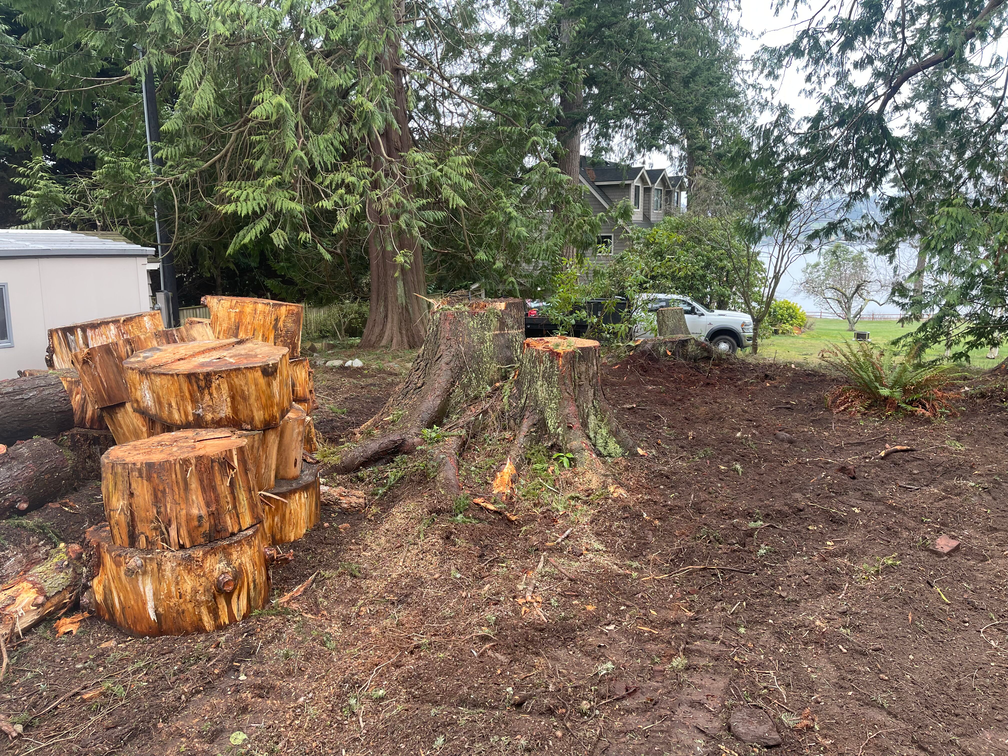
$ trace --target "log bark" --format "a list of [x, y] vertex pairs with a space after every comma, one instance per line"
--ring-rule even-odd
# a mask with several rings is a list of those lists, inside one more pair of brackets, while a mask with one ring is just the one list
[[302, 408], [294, 404], [281, 423], [279, 429], [279, 438], [277, 456], [276, 478], [280, 480], [291, 480], [296, 479], [300, 476], [302, 467], [302, 459], [307, 420], [307, 416]]
[[166, 425], [187, 428], [213, 428], [230, 427], [247, 430], [261, 430], [278, 426], [291, 407], [291, 382], [287, 348], [254, 341], [221, 340], [212, 342], [196, 342], [154, 347], [138, 352], [123, 363], [132, 404], [137, 411]]
[[44, 438], [31, 438], [9, 447], [0, 456], [0, 518], [20, 515], [53, 501], [72, 489], [74, 483], [69, 455], [51, 440]]
[[115, 545], [143, 549], [172, 549], [189, 548], [229, 537], [261, 521], [262, 513], [258, 495], [256, 461], [251, 457], [247, 439], [234, 434], [229, 430], [180, 430], [140, 441], [114, 446], [102, 456], [102, 493], [112, 541]]
[[314, 372], [307, 357], [298, 357], [290, 360], [290, 366], [292, 382], [292, 400], [302, 406], [307, 414], [311, 413], [315, 406]]
[[690, 332], [685, 319], [683, 308], [679, 307], [660, 308], [656, 313], [657, 337], [664, 338], [678, 336], [689, 336]]
[[267, 564], [265, 533], [258, 524], [225, 539], [178, 551], [136, 549], [114, 545], [107, 524], [88, 529], [86, 536], [90, 547], [94, 550], [96, 567], [88, 600], [100, 617], [131, 633], [147, 636], [172, 635], [213, 631], [240, 620], [268, 604], [270, 580]]
[[37, 436], [55, 436], [74, 427], [75, 417], [73, 405], [61, 379], [57, 374], [47, 372], [42, 374], [4, 380], [0, 380], [0, 444], [10, 444]]
[[83, 574], [82, 549], [78, 544], [60, 544], [50, 550], [45, 560], [32, 566], [16, 577], [0, 586], [0, 641], [6, 645], [48, 616], [62, 612], [75, 604], [80, 594]]
[[202, 303], [209, 308], [211, 326], [216, 339], [249, 339], [285, 347], [289, 350], [289, 358], [300, 357], [301, 334], [303, 321], [303, 305], [262, 299], [208, 295], [202, 298]]
[[271, 490], [262, 492], [261, 497], [264, 516], [263, 525], [270, 543], [274, 545], [291, 542], [299, 539], [320, 521], [321, 505], [319, 474], [319, 464], [305, 464], [298, 479], [277, 481], [276, 486]]
[[162, 316], [157, 310], [134, 314], [94, 320], [48, 330], [49, 345], [45, 361], [49, 367], [59, 369], [72, 367], [72, 356], [74, 352], [89, 347], [163, 329]]

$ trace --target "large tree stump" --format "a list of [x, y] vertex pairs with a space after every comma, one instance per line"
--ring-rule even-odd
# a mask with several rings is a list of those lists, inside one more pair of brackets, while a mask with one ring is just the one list
[[300, 357], [300, 349], [303, 318], [303, 305], [262, 299], [222, 296], [204, 296], [201, 301], [210, 311], [210, 323], [217, 339], [246, 338], [270, 344], [287, 347], [291, 359]]
[[[600, 362], [600, 346], [597, 341], [566, 337], [548, 337], [525, 339], [519, 372], [516, 411], [519, 447], [525, 446], [534, 431], [547, 442], [572, 455], [580, 467], [596, 467], [599, 455], [609, 457], [620, 456], [627, 445], [602, 392], [599, 368]], [[515, 462], [521, 456], [514, 453]]]
[[684, 311], [682, 307], [668, 307], [659, 309], [656, 314], [656, 328], [658, 338], [664, 338], [678, 336], [689, 336], [690, 332], [684, 316]]
[[55, 373], [45, 373], [18, 378], [0, 380], [0, 444], [9, 444], [36, 436], [53, 436], [75, 427], [75, 414], [71, 399], [60, 377]]
[[145, 550], [118, 546], [113, 544], [107, 524], [88, 529], [86, 537], [96, 556], [96, 568], [87, 602], [104, 619], [131, 633], [148, 636], [171, 635], [213, 631], [240, 620], [268, 603], [270, 589], [265, 533], [259, 524], [227, 538], [191, 548], [178, 550]]
[[279, 426], [279, 440], [278, 444], [276, 478], [282, 480], [292, 480], [298, 478], [301, 473], [307, 418], [305, 411], [299, 406], [294, 404]]
[[193, 547], [231, 536], [261, 521], [262, 515], [258, 494], [256, 462], [249, 454], [247, 439], [237, 436], [228, 430], [182, 430], [110, 448], [102, 457], [102, 489], [105, 511], [114, 545], [145, 549], [176, 549]]
[[505, 380], [516, 364], [524, 336], [524, 302], [516, 299], [482, 300], [455, 306], [443, 305], [432, 310], [424, 344], [409, 373], [379, 413], [361, 428], [361, 432], [373, 432], [374, 437], [346, 453], [335, 466], [339, 472], [348, 472], [394, 454], [414, 448], [419, 443], [422, 430], [445, 422]]
[[70, 455], [51, 440], [44, 438], [32, 438], [8, 447], [0, 456], [0, 518], [19, 515], [53, 501], [71, 489], [74, 483]]
[[186, 428], [210, 428], [231, 427], [248, 430], [260, 430], [278, 426], [291, 407], [291, 382], [287, 348], [254, 341], [229, 339], [211, 342], [196, 342], [154, 347], [136, 353], [123, 363], [132, 404], [137, 411], [167, 425]]
[[260, 493], [264, 515], [263, 526], [269, 542], [274, 545], [291, 542], [299, 539], [320, 521], [321, 513], [321, 503], [319, 473], [319, 464], [305, 464], [299, 478], [292, 480], [278, 480], [274, 489]]
[[72, 368], [72, 354], [81, 349], [163, 329], [163, 321], [159, 311], [150, 311], [142, 313], [99, 319], [48, 330], [49, 344], [45, 363], [51, 368]]
[[60, 544], [50, 550], [45, 560], [30, 567], [14, 578], [0, 586], [0, 643], [9, 644], [13, 636], [19, 636], [48, 616], [61, 612], [74, 604], [80, 595], [83, 572], [82, 549], [78, 544]]

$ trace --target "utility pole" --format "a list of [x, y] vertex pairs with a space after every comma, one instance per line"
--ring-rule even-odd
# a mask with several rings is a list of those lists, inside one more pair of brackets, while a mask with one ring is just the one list
[[[155, 183], [152, 178], [156, 235], [162, 290], [166, 295], [168, 301], [162, 304], [168, 308], [167, 326], [174, 327], [181, 325], [180, 319], [176, 276], [171, 234], [164, 222], [165, 215]], [[153, 175], [164, 164], [153, 152], [153, 144], [160, 141], [160, 135], [153, 66], [148, 63], [145, 68], [142, 84], [145, 125], [149, 164]], [[144, 57], [143, 49], [138, 45], [134, 46], [140, 51], [141, 61]]]

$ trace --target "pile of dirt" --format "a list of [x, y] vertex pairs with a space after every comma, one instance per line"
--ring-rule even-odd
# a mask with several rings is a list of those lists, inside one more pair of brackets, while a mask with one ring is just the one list
[[[613, 486], [594, 492], [581, 489], [565, 455], [537, 448], [518, 479], [518, 499], [506, 505], [516, 522], [473, 501], [489, 491], [508, 440], [489, 441], [469, 451], [461, 477], [469, 497], [439, 499], [423, 452], [327, 483], [365, 494], [324, 510], [322, 524], [293, 546], [293, 561], [275, 569], [271, 607], [224, 631], [191, 637], [131, 638], [93, 618], [57, 640], [49, 623], [15, 644], [0, 692], [0, 712], [24, 729], [24, 737], [5, 746], [10, 753], [235, 754], [549, 753], [553, 754], [750, 753], [755, 747], [736, 738], [770, 737], [761, 710], [782, 740], [781, 753], [1004, 753], [1008, 736], [1004, 695], [1008, 617], [1004, 617], [1006, 492], [1004, 393], [980, 383], [961, 395], [958, 415], [941, 421], [834, 416], [823, 405], [832, 380], [820, 373], [750, 362], [689, 364], [632, 358], [604, 366], [604, 391], [639, 452], [613, 463]], [[319, 430], [335, 442], [381, 407], [402, 371], [318, 369]], [[13, 544], [28, 538], [74, 540], [103, 515], [95, 486], [16, 524], [0, 522], [0, 539]], [[961, 543], [947, 556], [932, 548], [943, 535]], [[880, 458], [887, 445], [915, 449]]]

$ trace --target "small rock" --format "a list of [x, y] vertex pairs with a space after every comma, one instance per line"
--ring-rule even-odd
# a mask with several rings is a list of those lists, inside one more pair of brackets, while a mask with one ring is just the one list
[[930, 549], [935, 553], [942, 555], [949, 555], [955, 552], [960, 547], [960, 541], [953, 539], [947, 535], [941, 534], [936, 540]]
[[773, 723], [767, 714], [759, 708], [747, 706], [740, 706], [732, 710], [729, 722], [732, 734], [743, 743], [771, 747], [780, 745], [782, 740]]
[[340, 360], [330, 360], [325, 363], [325, 367], [341, 367], [345, 364]]
[[784, 431], [779, 431], [774, 434], [774, 438], [779, 441], [790, 444], [794, 444], [796, 442], [796, 438], [790, 434]]
[[355, 368], [359, 368], [363, 367], [363, 362], [359, 359], [353, 359], [345, 363], [345, 367]]

